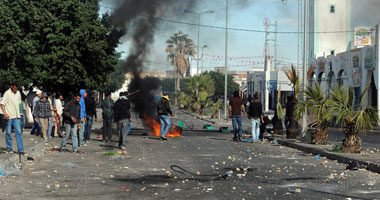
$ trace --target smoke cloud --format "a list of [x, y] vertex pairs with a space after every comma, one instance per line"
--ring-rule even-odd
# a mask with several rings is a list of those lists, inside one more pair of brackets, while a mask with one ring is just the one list
[[184, 9], [191, 9], [193, 5], [193, 1], [171, 0], [126, 0], [124, 1], [120, 1], [117, 9], [112, 13], [112, 18], [116, 26], [121, 29], [125, 29], [125, 34], [124, 38], [129, 41], [131, 45], [129, 54], [126, 60], [124, 70], [133, 74], [133, 78], [129, 86], [129, 91], [133, 92], [139, 90], [141, 91], [130, 97], [136, 111], [141, 114], [147, 114], [151, 116], [155, 116], [155, 100], [154, 102], [155, 93], [160, 87], [161, 84], [159, 79], [150, 77], [145, 78], [141, 77], [141, 74], [144, 70], [144, 64], [148, 59], [149, 52], [154, 41], [154, 36], [156, 31], [160, 26], [160, 21], [156, 18], [163, 18], [169, 14], [183, 14]]

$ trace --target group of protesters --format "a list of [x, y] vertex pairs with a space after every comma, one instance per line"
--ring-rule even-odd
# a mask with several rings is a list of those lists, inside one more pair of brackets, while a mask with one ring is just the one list
[[[251, 123], [251, 132], [252, 138], [251, 142], [255, 143], [263, 139], [263, 133], [265, 129], [265, 124], [264, 117], [262, 109], [262, 105], [260, 101], [260, 97], [258, 93], [254, 93], [253, 98], [251, 95], [245, 96], [241, 99], [239, 92], [235, 91], [232, 98], [230, 98], [229, 103], [229, 107], [228, 112], [230, 117], [232, 121], [234, 137], [233, 138], [234, 141], [242, 141], [243, 124], [243, 119], [245, 119], [247, 113]], [[294, 109], [295, 105], [295, 101], [294, 96], [288, 96], [286, 105], [285, 126], [287, 130], [293, 118]]]
[[230, 117], [232, 121], [234, 137], [233, 138], [234, 141], [242, 141], [242, 137], [243, 127], [242, 122], [245, 118], [247, 112], [248, 117], [251, 121], [251, 128], [252, 138], [251, 143], [255, 143], [259, 141], [260, 129], [260, 125], [264, 123], [264, 116], [262, 110], [262, 105], [259, 99], [259, 94], [255, 93], [252, 100], [248, 102], [250, 104], [247, 106], [241, 97], [238, 91], [235, 91], [232, 98], [229, 101], [229, 107], [228, 112]]
[[[79, 93], [71, 94], [65, 100], [62, 94], [58, 93], [54, 99], [52, 93], [47, 93], [37, 89], [30, 88], [29, 94], [22, 99], [23, 93], [19, 91], [19, 87], [18, 83], [12, 83], [10, 87], [0, 98], [1, 109], [0, 116], [1, 129], [6, 132], [6, 149], [5, 153], [14, 153], [12, 146], [12, 138], [11, 133], [13, 128], [15, 133], [17, 142], [17, 153], [21, 154], [25, 154], [24, 149], [22, 133], [26, 123], [26, 103], [29, 107], [34, 121], [30, 134], [38, 136], [43, 138], [46, 145], [51, 137], [61, 137], [62, 139], [59, 151], [65, 151], [68, 139], [71, 137], [72, 143], [72, 152], [77, 152], [79, 147], [86, 147], [91, 139], [92, 122], [98, 120], [96, 109], [97, 105], [94, 92], [82, 89]], [[106, 92], [106, 98], [102, 101], [101, 105], [103, 112], [103, 134], [102, 141], [109, 142], [112, 138], [112, 132], [111, 128], [113, 122], [117, 123], [117, 127], [119, 135], [119, 147], [125, 150], [126, 138], [131, 129], [131, 124], [132, 120], [130, 110], [130, 103], [127, 92], [121, 92], [118, 100], [114, 104], [110, 92]]]

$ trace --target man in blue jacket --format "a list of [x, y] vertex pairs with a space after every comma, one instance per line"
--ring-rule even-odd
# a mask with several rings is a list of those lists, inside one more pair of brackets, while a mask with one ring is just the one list
[[81, 108], [80, 115], [80, 127], [78, 137], [79, 135], [79, 146], [87, 146], [84, 142], [84, 131], [86, 116], [85, 98], [87, 97], [87, 93], [85, 89], [82, 89], [80, 90], [81, 98], [79, 102]]

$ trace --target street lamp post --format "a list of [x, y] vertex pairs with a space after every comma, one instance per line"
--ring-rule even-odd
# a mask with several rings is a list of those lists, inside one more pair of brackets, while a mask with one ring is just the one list
[[[303, 91], [306, 91], [307, 76], [308, 60], [308, 41], [309, 21], [309, 16], [308, 18], [309, 12], [309, 0], [305, 0], [304, 3], [304, 44], [303, 66]], [[302, 122], [302, 137], [305, 133], [307, 128], [307, 112], [304, 112]], [[306, 100], [306, 96], [304, 95], [303, 94], [303, 98], [304, 102]]]
[[196, 72], [197, 76], [199, 72], [199, 51], [200, 35], [200, 17], [202, 14], [209, 13], [214, 13], [214, 11], [212, 10], [210, 10], [198, 13], [188, 9], [185, 9], [184, 12], [187, 13], [191, 13], [197, 15], [197, 21], [198, 19], [197, 28], [198, 29], [197, 32], [198, 36], [197, 37], [197, 41], [198, 39], [197, 44], [197, 74]]
[[226, 21], [225, 38], [225, 83], [224, 100], [224, 110], [225, 120], [228, 121], [227, 108], [227, 83], [228, 65], [228, 58], [227, 60], [228, 52], [228, 0], [226, 0]]
[[202, 48], [202, 53], [201, 60], [202, 58], [201, 68], [200, 71], [202, 75], [203, 67], [203, 55], [204, 57], [203, 50], [204, 48], [208, 48], [207, 44], [206, 46], [205, 44]]

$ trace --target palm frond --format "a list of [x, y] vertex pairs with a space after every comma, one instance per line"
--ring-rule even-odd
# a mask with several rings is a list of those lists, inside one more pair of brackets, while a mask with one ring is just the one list
[[363, 100], [365, 95], [369, 89], [370, 88], [370, 84], [367, 84], [363, 91], [361, 93], [359, 97], [359, 101], [358, 104], [361, 105], [362, 105]]
[[277, 93], [277, 103], [276, 107], [277, 115], [279, 118], [282, 118], [283, 114], [283, 111], [280, 100], [281, 100], [281, 86], [280, 86]]

